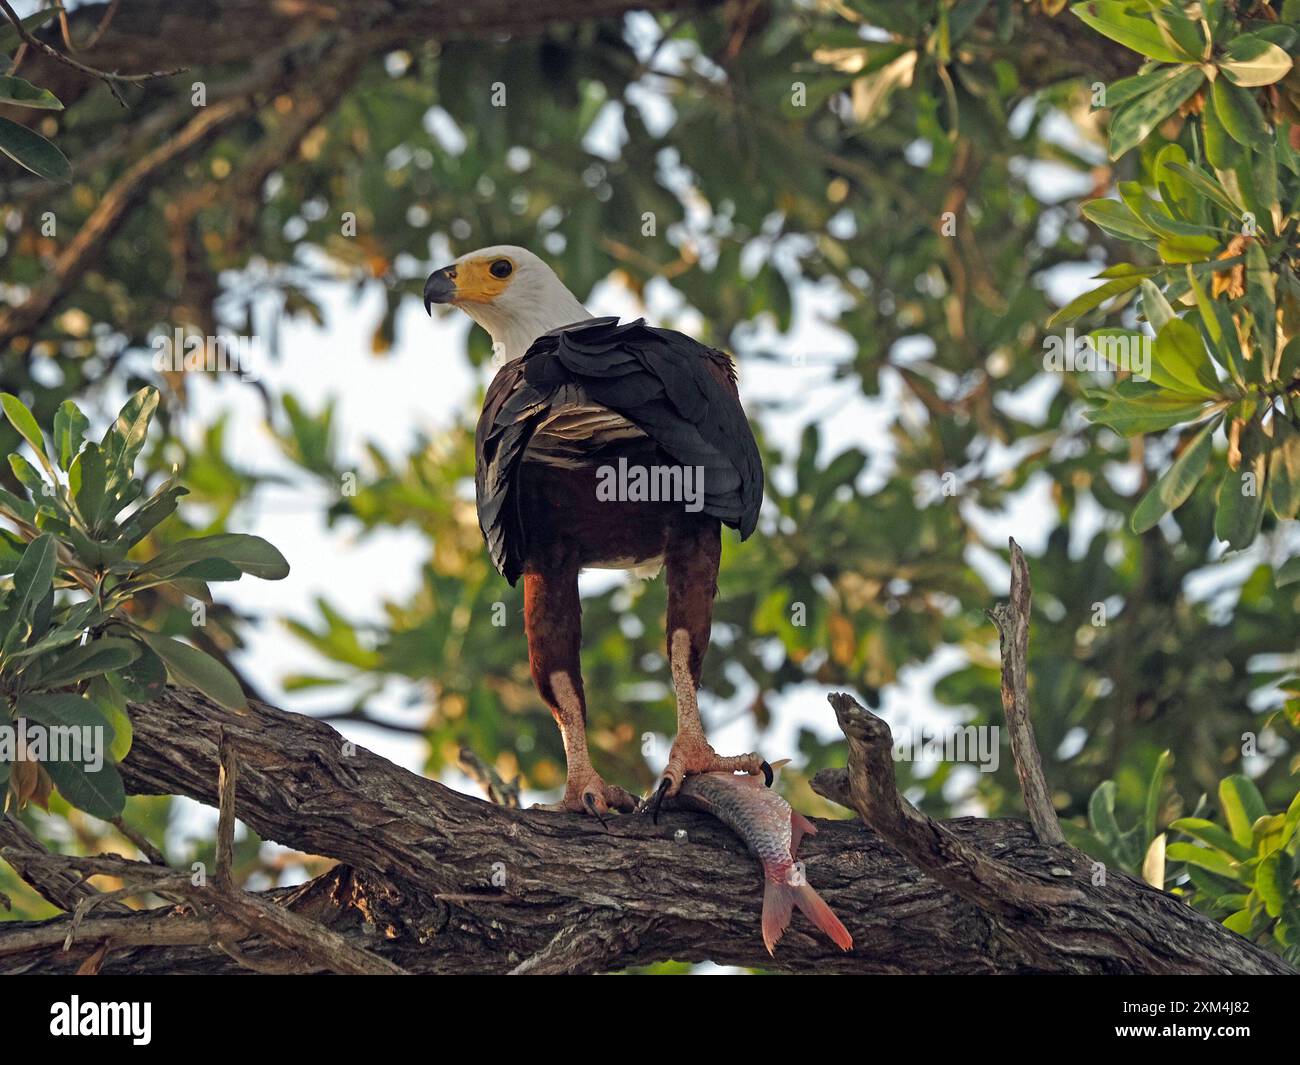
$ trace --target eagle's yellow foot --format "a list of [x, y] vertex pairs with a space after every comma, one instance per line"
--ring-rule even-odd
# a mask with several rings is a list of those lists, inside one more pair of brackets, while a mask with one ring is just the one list
[[628, 812], [635, 811], [638, 802], [636, 798], [620, 787], [606, 783], [592, 767], [574, 767], [569, 771], [565, 795], [561, 802], [552, 804], [538, 804], [533, 808], [591, 814], [600, 819], [612, 809]]
[[670, 752], [669, 760], [662, 775], [653, 800], [653, 813], [656, 821], [663, 798], [677, 795], [686, 776], [711, 772], [743, 772], [753, 775], [763, 774], [766, 787], [772, 786], [774, 775], [771, 766], [761, 755], [755, 752], [734, 756], [719, 756], [701, 733], [682, 732], [676, 739]]

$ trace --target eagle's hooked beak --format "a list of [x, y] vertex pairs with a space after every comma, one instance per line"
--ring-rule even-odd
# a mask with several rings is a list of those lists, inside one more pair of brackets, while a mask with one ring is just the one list
[[424, 289], [424, 303], [427, 313], [431, 315], [431, 304], [444, 304], [452, 302], [456, 296], [456, 266], [447, 266], [432, 273], [427, 280]]

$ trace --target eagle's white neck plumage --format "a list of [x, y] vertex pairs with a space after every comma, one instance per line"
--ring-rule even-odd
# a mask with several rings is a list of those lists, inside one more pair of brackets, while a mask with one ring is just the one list
[[[509, 360], [521, 357], [536, 338], [556, 328], [592, 318], [591, 314], [565, 286], [547, 264], [537, 257], [518, 248], [509, 248], [517, 264], [516, 272], [506, 293], [491, 303], [464, 303], [461, 308], [490, 334], [496, 356]], [[474, 253], [478, 256], [491, 255], [493, 248]]]

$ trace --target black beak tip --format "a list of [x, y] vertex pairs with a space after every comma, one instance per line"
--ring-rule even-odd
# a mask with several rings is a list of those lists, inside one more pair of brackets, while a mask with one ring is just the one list
[[446, 267], [431, 274], [426, 281], [423, 292], [423, 300], [426, 311], [431, 317], [431, 308], [434, 303], [443, 304], [451, 302], [455, 295], [456, 288], [454, 278]]

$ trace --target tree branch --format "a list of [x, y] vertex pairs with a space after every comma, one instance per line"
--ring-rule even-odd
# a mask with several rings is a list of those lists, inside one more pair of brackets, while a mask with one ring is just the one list
[[1029, 880], [1024, 874], [967, 845], [945, 827], [917, 810], [897, 790], [892, 757], [893, 740], [888, 724], [844, 693], [828, 696], [849, 746], [848, 771], [822, 771], [813, 781], [813, 789], [836, 802], [848, 801], [865, 822], [923, 871], [928, 872], [957, 895], [1014, 924], [1047, 907], [1083, 902], [1079, 888]]
[[1031, 604], [1031, 590], [1028, 567], [1023, 552], [1014, 539], [1009, 539], [1011, 571], [1010, 595], [1007, 603], [1001, 603], [985, 612], [999, 630], [1001, 662], [1001, 698], [1009, 732], [1012, 752], [1023, 797], [1031, 823], [1039, 840], [1048, 844], [1061, 844], [1065, 842], [1046, 781], [1029, 711], [1027, 688], [1028, 633]]
[[[85, 898], [96, 896], [100, 893], [92, 886], [60, 869], [43, 870], [23, 862], [13, 855], [45, 852], [42, 843], [12, 814], [0, 815], [0, 849], [17, 875], [31, 886], [46, 901], [64, 910], [71, 911]], [[112, 902], [105, 905], [114, 911], [127, 912], [128, 908], [122, 903]]]
[[132, 207], [145, 195], [158, 175], [173, 163], [188, 156], [235, 122], [253, 112], [254, 104], [250, 97], [242, 97], [211, 105], [198, 112], [179, 133], [143, 156], [129, 167], [106, 192], [74, 238], [58, 256], [49, 271], [24, 302], [0, 313], [0, 347], [29, 332], [46, 317], [60, 298], [75, 285], [97, 259], [101, 249], [125, 221]]
[[[132, 75], [123, 75], [100, 70], [80, 62], [33, 36], [24, 26], [22, 21], [7, 0], [0, 0], [0, 9], [23, 42], [28, 46], [56, 61], [87, 76], [103, 81], [119, 104], [125, 108], [126, 104], [116, 83], [139, 83], [180, 73], [179, 69]], [[66, 36], [68, 30], [65, 13], [61, 11], [62, 24]]]
[[[990, 856], [1026, 881], [1071, 890], [1078, 900], [996, 915], [901, 861], [893, 847], [858, 822], [822, 821], [800, 849], [808, 878], [853, 933], [856, 949], [844, 955], [799, 916], [770, 960], [758, 932], [762, 892], [760, 868], [729, 830], [702, 814], [667, 810], [657, 826], [644, 816], [611, 817], [607, 830], [589, 817], [500, 807], [452, 791], [351, 744], [323, 722], [254, 702], [246, 715], [229, 712], [190, 690], [170, 689], [154, 703], [131, 706], [135, 742], [121, 769], [132, 794], [180, 794], [214, 806], [218, 801], [218, 751], [222, 729], [239, 754], [239, 818], [264, 838], [345, 863], [307, 884], [258, 897], [334, 931], [350, 944], [412, 972], [598, 972], [672, 959], [798, 971], [879, 973], [1168, 972], [1288, 973], [1286, 964], [1163, 893], [1113, 871], [1100, 886], [1091, 883], [1091, 861], [1071, 849], [1043, 846], [1023, 822], [958, 819], [940, 825], [956, 845]], [[60, 950], [70, 919], [0, 925], [0, 972], [72, 971], [92, 947], [88, 934], [113, 937], [103, 973], [248, 971], [188, 926], [162, 925], [156, 911], [85, 921], [72, 951]], [[284, 957], [260, 936], [240, 941], [238, 920], [225, 925], [226, 940], [267, 966]], [[152, 941], [136, 930], [143, 924], [185, 941]]]

